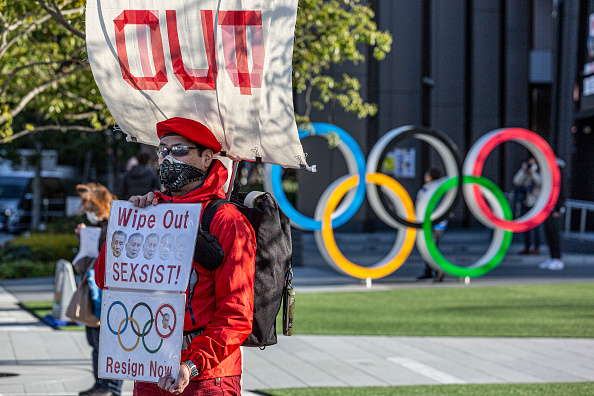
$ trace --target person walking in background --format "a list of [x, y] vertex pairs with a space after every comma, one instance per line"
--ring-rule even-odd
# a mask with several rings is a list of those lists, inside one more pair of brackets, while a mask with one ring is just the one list
[[[98, 248], [100, 250], [106, 239], [107, 230], [111, 204], [117, 197], [110, 193], [106, 187], [98, 183], [78, 184], [75, 189], [81, 198], [81, 207], [85, 212], [88, 220], [93, 226], [101, 228], [101, 234], [99, 239]], [[104, 379], [98, 377], [98, 361], [100, 328], [96, 327], [86, 326], [86, 334], [87, 340], [92, 349], [92, 356], [93, 372], [95, 383], [90, 389], [79, 392], [79, 396], [118, 396], [121, 394], [122, 380]], [[82, 258], [75, 263], [75, 269], [82, 274], [86, 274], [89, 269], [93, 269], [96, 260], [87, 260], [88, 264], [82, 269], [79, 262], [90, 258]], [[85, 224], [79, 224], [74, 233], [79, 237], [81, 228], [86, 227]], [[81, 281], [88, 281], [85, 278]]]
[[[532, 156], [529, 160], [524, 162], [522, 166], [514, 176], [513, 181], [516, 198], [522, 203], [521, 208], [521, 216], [525, 215], [535, 204], [540, 192], [541, 182], [541, 177], [538, 168], [538, 164]], [[519, 254], [540, 254], [540, 227], [537, 227], [524, 233], [524, 240], [525, 248]], [[533, 244], [534, 250], [529, 249]]]
[[561, 185], [560, 194], [554, 209], [544, 223], [545, 234], [548, 246], [549, 246], [550, 258], [539, 264], [539, 269], [560, 270], [564, 270], [564, 264], [561, 258], [561, 216], [566, 212], [565, 203], [566, 198], [563, 186], [564, 184], [563, 170], [566, 164], [562, 159], [557, 158], [557, 163], [561, 171]]
[[[436, 169], [430, 169], [424, 173], [424, 184], [417, 194], [417, 202], [428, 193], [428, 185], [441, 177], [441, 173]], [[432, 267], [427, 263], [425, 261], [425, 268], [423, 273], [417, 277], [417, 280], [433, 279], [437, 282], [442, 282], [445, 274], [441, 271], [434, 271]], [[444, 233], [447, 226], [447, 220], [444, 220], [433, 226], [432, 235], [436, 246], [438, 246], [440, 240]]]
[[127, 172], [123, 176], [120, 188], [122, 189], [117, 195], [123, 200], [128, 200], [131, 196], [140, 195], [145, 195], [149, 190], [160, 190], [161, 185], [159, 178], [155, 172], [148, 166], [151, 160], [151, 155], [146, 152], [141, 152], [136, 156], [138, 164], [134, 166]]

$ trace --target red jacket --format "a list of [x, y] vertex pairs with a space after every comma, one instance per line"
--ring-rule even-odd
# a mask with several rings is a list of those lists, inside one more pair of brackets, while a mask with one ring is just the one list
[[[232, 205], [224, 205], [217, 210], [211, 224], [210, 231], [218, 240], [226, 254], [222, 265], [216, 271], [209, 271], [194, 261], [186, 296], [186, 307], [184, 325], [184, 332], [204, 327], [204, 332], [193, 339], [189, 347], [181, 353], [181, 361], [189, 359], [196, 365], [200, 373], [194, 380], [241, 375], [241, 355], [239, 347], [251, 332], [253, 316], [253, 291], [256, 247], [254, 230], [244, 216]], [[180, 197], [170, 197], [159, 192], [155, 193], [160, 203], [200, 203], [219, 198], [225, 198], [223, 186], [227, 179], [227, 169], [216, 159], [203, 185]], [[103, 290], [105, 275], [105, 244], [95, 264], [95, 276], [98, 286]]]

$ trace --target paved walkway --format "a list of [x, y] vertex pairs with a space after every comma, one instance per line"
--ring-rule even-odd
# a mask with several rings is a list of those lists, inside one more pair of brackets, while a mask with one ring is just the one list
[[[265, 349], [244, 348], [244, 395], [251, 395], [250, 390], [273, 388], [328, 386], [391, 386], [480, 383], [498, 383], [573, 382], [594, 381], [594, 339], [522, 338], [476, 338], [315, 336], [299, 335], [291, 337], [281, 337], [277, 346]], [[0, 395], [77, 395], [79, 391], [92, 385], [90, 351], [84, 332], [51, 330], [18, 306], [18, 300], [0, 286]], [[334, 286], [334, 290], [364, 290], [366, 286], [347, 284], [339, 287]], [[124, 395], [132, 395], [133, 382], [125, 381]], [[440, 287], [465, 287], [453, 281]], [[383, 285], [379, 288], [402, 287], [398, 285]], [[298, 292], [310, 290], [304, 286]], [[322, 290], [319, 285], [312, 290]]]

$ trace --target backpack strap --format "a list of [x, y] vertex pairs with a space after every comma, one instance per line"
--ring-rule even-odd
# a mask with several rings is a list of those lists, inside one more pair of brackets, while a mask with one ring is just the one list
[[217, 211], [221, 206], [231, 202], [224, 199], [215, 199], [210, 201], [209, 201], [203, 211], [200, 222], [200, 228], [205, 232], [210, 233], [210, 226], [213, 219]]
[[231, 202], [224, 199], [216, 199], [208, 202], [203, 209], [194, 252], [194, 260], [202, 266], [210, 271], [214, 271], [222, 265], [224, 259], [225, 253], [215, 236], [210, 233], [210, 225], [218, 209], [222, 206]]

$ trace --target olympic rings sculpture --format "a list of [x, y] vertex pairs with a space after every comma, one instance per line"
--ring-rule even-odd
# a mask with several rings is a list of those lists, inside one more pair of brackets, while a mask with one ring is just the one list
[[[163, 344], [163, 340], [172, 335], [177, 324], [177, 318], [175, 310], [171, 304], [166, 303], [161, 305], [154, 316], [152, 311], [149, 305], [143, 302], [137, 303], [132, 309], [129, 316], [126, 306], [120, 301], [114, 301], [109, 307], [107, 315], [107, 325], [110, 332], [118, 337], [119, 344], [124, 351], [130, 352], [136, 349], [141, 339], [144, 347], [148, 353], [153, 354], [159, 351]], [[164, 315], [162, 311], [165, 307], [171, 309], [174, 322], [173, 327], [168, 326], [170, 331], [168, 334], [162, 334], [155, 322], [160, 314]], [[148, 311], [150, 319], [145, 323], [141, 333], [139, 324], [134, 318], [134, 313], [138, 307], [144, 307]], [[111, 312], [115, 305], [121, 306], [124, 312], [124, 317], [120, 322], [116, 331], [111, 324]], [[133, 333], [138, 337], [133, 346], [129, 347], [125, 346], [120, 336], [126, 331], [129, 321]], [[159, 345], [154, 349], [149, 348], [146, 343], [145, 337], [149, 334], [153, 326], [155, 323], [155, 332], [161, 339]]]
[[[367, 161], [355, 140], [343, 129], [327, 123], [312, 123], [309, 129], [300, 131], [300, 139], [315, 135], [331, 139], [332, 134], [337, 135], [340, 143], [336, 146], [345, 158], [349, 174], [336, 180], [327, 187], [317, 204], [313, 218], [303, 215], [292, 206], [282, 189], [282, 167], [266, 164], [265, 189], [274, 196], [294, 227], [304, 230], [314, 231], [317, 246], [325, 260], [338, 271], [360, 279], [385, 277], [398, 269], [408, 258], [415, 244], [424, 260], [435, 268], [456, 277], [479, 277], [494, 269], [503, 259], [511, 243], [513, 233], [527, 231], [541, 224], [553, 210], [560, 192], [560, 172], [554, 152], [545, 140], [534, 132], [520, 128], [508, 128], [495, 130], [484, 135], [471, 147], [464, 162], [457, 146], [448, 136], [432, 128], [416, 126], [406, 126], [394, 129], [385, 134], [372, 149]], [[522, 217], [513, 220], [511, 209], [504, 194], [496, 184], [481, 175], [487, 157], [499, 144], [513, 140], [528, 149], [539, 165], [542, 181], [541, 189], [534, 206]], [[446, 175], [418, 204], [416, 210], [408, 193], [393, 177], [377, 172], [380, 159], [393, 147], [405, 138], [415, 138], [426, 142], [436, 150], [444, 162]], [[349, 221], [362, 205], [366, 195], [376, 215], [389, 226], [400, 231], [389, 253], [382, 260], [368, 267], [360, 266], [346, 259], [337, 246], [333, 230]], [[433, 224], [446, 220], [462, 197], [474, 216], [484, 225], [495, 230], [486, 253], [470, 266], [461, 266], [450, 262], [439, 252], [432, 238]], [[386, 198], [379, 194], [378, 187], [385, 194]]]

